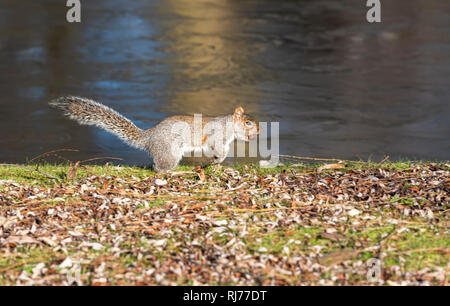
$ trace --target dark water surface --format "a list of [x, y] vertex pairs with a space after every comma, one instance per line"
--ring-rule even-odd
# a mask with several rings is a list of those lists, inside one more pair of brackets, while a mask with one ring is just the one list
[[115, 137], [96, 128], [77, 125], [47, 107], [47, 101], [61, 95], [74, 94], [97, 99], [121, 112], [143, 128], [149, 128], [167, 115], [200, 113], [211, 115], [229, 113], [240, 104], [259, 121], [280, 121], [280, 152], [284, 154], [352, 159], [380, 159], [387, 153], [392, 159], [407, 158], [434, 160], [449, 160], [450, 153], [450, 1], [434, 0], [382, 1], [382, 24], [367, 24], [365, 1], [291, 1], [257, 0], [252, 1], [198, 0], [123, 1], [115, 0], [82, 1], [82, 22], [78, 24], [67, 23], [65, 1], [1, 0], [0, 8], [0, 162], [23, 162], [43, 152], [63, 148], [76, 148], [80, 152], [63, 155], [75, 160], [103, 156], [121, 157], [128, 164], [142, 164], [148, 162], [147, 154], [128, 147]]

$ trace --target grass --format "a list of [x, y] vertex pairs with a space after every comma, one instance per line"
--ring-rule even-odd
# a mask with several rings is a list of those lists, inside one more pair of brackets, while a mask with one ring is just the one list
[[[11, 179], [21, 183], [47, 187], [55, 185], [55, 181], [44, 175], [32, 170], [35, 169], [56, 177], [63, 182], [69, 182], [74, 180], [78, 180], [90, 175], [120, 177], [123, 179], [130, 179], [134, 177], [141, 179], [157, 174], [149, 167], [129, 166], [101, 165], [83, 165], [77, 168], [75, 176], [69, 179], [67, 175], [69, 168], [72, 166], [68, 164], [31, 164], [27, 165], [28, 169], [11, 166], [0, 166], [0, 179], [5, 180]], [[243, 171], [257, 175], [272, 175], [280, 173], [284, 171], [294, 171], [305, 172], [317, 170], [323, 163], [297, 164], [287, 163], [279, 166], [268, 168], [255, 167], [246, 165], [238, 164], [231, 166], [235, 169], [241, 172]], [[356, 169], [372, 169], [377, 168], [381, 165], [373, 162], [353, 162], [351, 163], [346, 163], [346, 167], [338, 170], [344, 172]], [[392, 170], [401, 170], [410, 168], [412, 162], [404, 161], [400, 162], [387, 162], [383, 163], [383, 169]], [[193, 167], [187, 166], [179, 166], [172, 171], [194, 171]], [[211, 174], [217, 167], [211, 166], [204, 168], [205, 175]], [[443, 163], [438, 163], [448, 170], [449, 166]], [[214, 171], [215, 175], [220, 176], [222, 172]], [[322, 172], [333, 172], [333, 170], [325, 170]]]
[[[443, 175], [442, 182], [448, 181], [449, 164], [402, 161], [379, 164], [358, 162], [346, 163], [344, 168], [318, 171], [323, 164], [288, 164], [272, 168], [263, 168], [253, 165], [212, 166], [204, 168], [205, 182], [193, 167], [181, 166], [174, 170], [176, 175], [156, 173], [149, 168], [106, 165], [87, 165], [79, 167], [70, 175], [70, 165], [27, 165], [43, 173], [28, 169], [0, 165], [0, 217], [9, 217], [23, 208], [23, 221], [39, 219], [38, 229], [59, 221], [61, 233], [57, 243], [70, 236], [69, 231], [81, 231], [84, 238], [75, 238], [59, 247], [31, 244], [20, 244], [10, 249], [2, 247], [0, 259], [0, 285], [16, 284], [23, 271], [30, 278], [37, 263], [44, 262], [48, 270], [39, 274], [43, 284], [62, 284], [65, 275], [58, 266], [68, 255], [81, 261], [83, 284], [98, 283], [98, 270], [102, 257], [106, 265], [102, 274], [109, 284], [196, 284], [208, 275], [205, 269], [187, 260], [183, 266], [190, 265], [190, 273], [157, 275], [162, 267], [177, 265], [191, 256], [202, 256], [213, 267], [218, 265], [212, 250], [217, 247], [231, 258], [246, 255], [256, 262], [265, 256], [273, 256], [270, 273], [247, 266], [236, 270], [227, 264], [221, 269], [231, 269], [228, 276], [219, 276], [209, 280], [206, 284], [306, 284], [317, 284], [321, 278], [328, 284], [365, 284], [364, 263], [373, 257], [381, 259], [389, 281], [406, 280], [424, 269], [432, 270], [445, 269], [446, 278], [431, 279], [432, 284], [447, 284], [450, 243], [448, 221], [448, 198], [435, 199], [438, 192], [443, 192], [432, 185], [425, 188], [427, 181], [420, 176], [422, 167], [431, 174], [438, 167]], [[353, 195], [348, 202], [324, 203], [320, 197], [337, 196], [332, 189], [325, 190], [316, 183], [323, 178], [338, 185], [343, 177], [361, 177], [364, 182], [382, 169], [398, 176], [398, 183], [379, 201], [356, 201]], [[310, 265], [319, 262], [322, 266], [332, 265], [317, 272], [313, 269], [298, 275], [286, 273], [276, 265], [291, 258], [300, 258]], [[315, 195], [313, 202], [298, 208], [292, 207], [292, 197], [304, 194]], [[302, 181], [302, 185], [294, 183], [286, 190], [262, 182], [278, 182], [283, 175], [293, 182]], [[169, 184], [155, 189], [151, 195], [147, 189], [152, 186], [155, 178], [166, 179]], [[354, 207], [362, 213], [355, 215], [341, 214], [339, 205]], [[59, 213], [69, 212], [67, 220], [47, 216], [50, 207]], [[102, 244], [101, 250], [80, 246], [83, 240]], [[62, 190], [53, 198], [40, 198], [38, 193]], [[420, 213], [430, 208], [435, 214], [431, 220]], [[16, 229], [0, 230], [0, 239], [5, 238]], [[425, 197], [414, 184], [423, 179]], [[238, 188], [243, 182], [247, 182], [246, 190], [226, 191], [231, 187]], [[191, 216], [166, 223], [173, 215]], [[103, 200], [108, 202], [107, 210], [98, 210]], [[403, 214], [405, 207], [418, 212], [411, 215]], [[82, 185], [91, 186], [94, 191], [80, 191]], [[244, 178], [231, 178], [230, 169]], [[36, 195], [34, 200], [23, 199], [29, 193]], [[123, 202], [113, 202], [110, 198], [129, 199]], [[260, 189], [268, 189], [268, 194], [259, 195]], [[24, 227], [18, 223], [17, 232], [23, 231]], [[408, 179], [409, 175], [416, 175], [415, 182]], [[115, 242], [115, 238], [124, 236], [121, 242]], [[234, 248], [235, 241], [241, 242], [241, 246]], [[155, 271], [149, 277], [144, 271]], [[288, 263], [293, 271], [297, 266]], [[346, 272], [345, 276], [340, 275], [343, 268]], [[113, 190], [122, 192], [119, 197]], [[199, 214], [205, 219], [195, 219]], [[321, 258], [328, 258], [325, 265]], [[370, 188], [365, 191], [372, 196]], [[247, 234], [242, 235], [243, 226]], [[26, 214], [32, 211], [36, 216]], [[33, 203], [33, 208], [25, 203]]]
[[[27, 165], [28, 169], [11, 166], [0, 166], [0, 179], [13, 179], [25, 183], [33, 183], [45, 186], [51, 186], [52, 181], [44, 175], [29, 169], [36, 169], [54, 176], [64, 181], [68, 181], [67, 173], [71, 165], [67, 164], [44, 164], [31, 164]], [[102, 175], [119, 177], [124, 178], [132, 178], [132, 176], [139, 178], [143, 178], [157, 174], [149, 167], [131, 166], [119, 166], [107, 164], [108, 165], [82, 165], [77, 168], [76, 174], [73, 179], [80, 179], [89, 175]], [[253, 173], [257, 175], [277, 174], [286, 171], [313, 171], [323, 165], [322, 163], [286, 163], [280, 166], [265, 168], [251, 166], [244, 164], [236, 164], [232, 165], [233, 169]], [[344, 168], [338, 170], [343, 172], [355, 169], [378, 169], [381, 165], [374, 162], [346, 162]], [[402, 170], [411, 168], [413, 162], [409, 161], [402, 161], [398, 162], [384, 162], [381, 167], [387, 170]], [[181, 165], [172, 171], [193, 171], [194, 167]], [[206, 175], [211, 174], [213, 170], [217, 170], [217, 166], [209, 166], [203, 169]], [[450, 168], [448, 164], [443, 163], [434, 163], [443, 167], [448, 171]], [[335, 170], [325, 170], [322, 172], [332, 172]], [[429, 163], [420, 161], [414, 164]], [[221, 172], [214, 171], [217, 175]]]

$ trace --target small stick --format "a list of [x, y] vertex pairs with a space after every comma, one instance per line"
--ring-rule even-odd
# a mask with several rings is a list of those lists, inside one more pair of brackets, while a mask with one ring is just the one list
[[421, 248], [417, 249], [414, 249], [402, 251], [395, 251], [392, 253], [399, 254], [407, 254], [419, 252], [441, 252], [450, 253], [450, 249], [446, 248]]
[[53, 153], [67, 151], [73, 152], [77, 152], [80, 150], [74, 149], [56, 149], [58, 150], [54, 150], [43, 153], [35, 157], [26, 163], [28, 163], [28, 164], [35, 160], [43, 157], [47, 155], [49, 155]]
[[380, 164], [382, 164], [390, 158], [390, 156], [388, 155], [386, 155], [383, 160], [381, 160], [378, 164], [382, 165]]
[[44, 175], [49, 178], [57, 180], [59, 182], [61, 182], [62, 181], [58, 178], [45, 172], [22, 165], [14, 164], [0, 164], [0, 166], [5, 166], [18, 167], [27, 169], [33, 171], [35, 171], [43, 175]]
[[110, 157], [94, 157], [96, 158], [92, 158], [85, 160], [80, 161], [80, 164], [91, 161], [102, 159], [120, 160], [124, 160], [122, 158]]
[[277, 155], [280, 157], [290, 158], [294, 159], [307, 160], [328, 161], [338, 161], [351, 162], [355, 163], [356, 162], [363, 163], [367, 163], [369, 162], [361, 161], [357, 161], [347, 160], [336, 158], [321, 158], [305, 157], [286, 155]]
[[383, 249], [387, 244], [391, 238], [395, 235], [400, 228], [397, 226], [395, 226], [393, 230], [383, 239], [379, 242], [378, 257], [381, 259]]

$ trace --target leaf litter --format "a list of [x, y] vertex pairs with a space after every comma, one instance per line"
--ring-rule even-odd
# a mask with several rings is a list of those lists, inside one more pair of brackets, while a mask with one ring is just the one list
[[[248, 165], [238, 168], [219, 166], [160, 174], [143, 169], [134, 175], [98, 174], [79, 175], [78, 163], [69, 167], [65, 180], [53, 184], [27, 183], [9, 179], [0, 179], [0, 284], [53, 285], [359, 285], [419, 285], [448, 284], [450, 244], [448, 223], [450, 179], [448, 165], [425, 163], [413, 164], [406, 168], [385, 167], [381, 165], [370, 167], [344, 167], [343, 163], [320, 166], [317, 171], [296, 167], [268, 170]], [[381, 260], [382, 276], [375, 282], [366, 276], [370, 268], [367, 263], [371, 259]], [[116, 171], [127, 171], [127, 167], [115, 167]]]

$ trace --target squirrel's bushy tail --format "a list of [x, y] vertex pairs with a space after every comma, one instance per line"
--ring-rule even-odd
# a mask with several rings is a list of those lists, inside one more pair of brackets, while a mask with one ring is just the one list
[[116, 135], [131, 146], [138, 148], [143, 149], [143, 131], [140, 129], [129, 120], [114, 110], [102, 104], [86, 98], [71, 96], [66, 96], [55, 99], [49, 102], [49, 105], [55, 108], [61, 109], [67, 117], [84, 125], [94, 125], [104, 129]]

